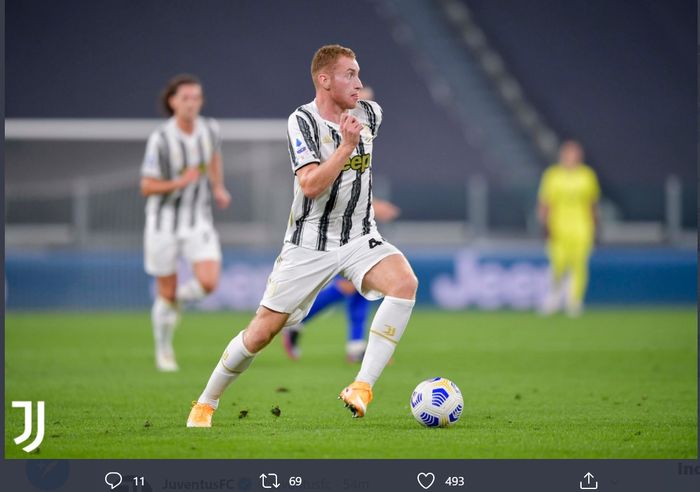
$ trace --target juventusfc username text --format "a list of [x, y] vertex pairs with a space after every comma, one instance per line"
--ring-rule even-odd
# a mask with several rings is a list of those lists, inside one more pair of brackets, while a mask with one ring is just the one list
[[162, 490], [243, 490], [241, 491], [250, 490], [253, 486], [252, 480], [248, 478], [222, 478], [218, 479], [181, 480], [165, 479], [161, 487]]
[[[165, 479], [161, 486], [161, 490], [197, 490], [201, 491], [212, 490], [229, 490], [246, 491], [260, 488], [260, 482], [246, 477], [238, 478], [203, 479], [195, 480], [185, 480]], [[289, 484], [278, 484], [292, 487], [296, 490], [334, 490], [333, 484], [328, 479], [321, 479], [305, 481], [302, 482], [301, 477], [292, 477]], [[340, 490], [360, 489], [360, 490], [369, 488], [369, 482], [365, 480], [345, 479], [341, 485]]]

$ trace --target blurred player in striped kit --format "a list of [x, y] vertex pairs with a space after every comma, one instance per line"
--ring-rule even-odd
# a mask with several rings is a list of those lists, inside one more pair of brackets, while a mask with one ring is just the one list
[[297, 108], [288, 119], [288, 148], [294, 180], [294, 196], [283, 247], [276, 261], [258, 310], [248, 326], [230, 341], [188, 417], [187, 427], [211, 427], [213, 414], [225, 389], [248, 369], [254, 358], [282, 329], [299, 323], [306, 317], [321, 289], [339, 274], [345, 277], [369, 300], [383, 299], [373, 320], [365, 355], [355, 380], [341, 391], [339, 397], [357, 418], [364, 416], [373, 397], [373, 387], [389, 361], [407, 326], [415, 303], [417, 280], [408, 262], [398, 249], [384, 239], [377, 230], [372, 203], [372, 152], [382, 121], [382, 109], [376, 102], [360, 100], [360, 70], [354, 51], [338, 45], [320, 47], [312, 59], [311, 72], [316, 99]]
[[[178, 369], [173, 346], [173, 334], [179, 319], [179, 309], [182, 303], [197, 301], [215, 289], [220, 278], [221, 250], [218, 235], [213, 225], [211, 205], [212, 196], [220, 208], [227, 208], [231, 199], [224, 185], [220, 134], [217, 121], [199, 115], [204, 101], [202, 85], [195, 76], [184, 74], [170, 80], [164, 90], [161, 99], [164, 111], [171, 117], [149, 137], [141, 172], [141, 193], [147, 197], [144, 242], [145, 271], [156, 278], [157, 294], [151, 313], [155, 343], [156, 365], [160, 371], [174, 371]], [[181, 256], [192, 266], [194, 277], [187, 282], [178, 285], [177, 264]]]
[[[338, 276], [320, 292], [306, 318], [300, 323], [285, 329], [282, 334], [283, 345], [286, 353], [291, 359], [296, 360], [301, 357], [300, 343], [301, 335], [307, 323], [322, 312], [340, 302], [345, 300], [345, 307], [348, 326], [346, 346], [346, 359], [351, 363], [361, 362], [366, 349], [365, 328], [369, 314], [370, 302], [358, 292], [350, 281]], [[390, 202], [374, 198], [373, 203], [375, 218], [378, 222], [389, 222], [394, 220], [400, 215], [400, 209]], [[364, 86], [359, 93], [360, 100], [374, 101], [374, 90], [368, 86]]]
[[[569, 139], [561, 145], [559, 153], [559, 162], [549, 167], [542, 176], [538, 197], [538, 217], [545, 229], [547, 236], [547, 251], [552, 274], [550, 290], [545, 299], [542, 308], [543, 314], [551, 314], [559, 310], [564, 305], [568, 315], [574, 317], [581, 314], [588, 280], [588, 261], [594, 242], [598, 216], [599, 185], [595, 172], [588, 166], [583, 163], [583, 149], [579, 143]], [[567, 291], [566, 279], [567, 273], [570, 277], [570, 284]]]

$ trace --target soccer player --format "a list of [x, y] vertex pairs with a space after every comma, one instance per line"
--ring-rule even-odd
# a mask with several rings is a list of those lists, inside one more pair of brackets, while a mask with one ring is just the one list
[[[351, 363], [361, 362], [366, 349], [365, 332], [365, 326], [369, 313], [369, 306], [370, 302], [357, 292], [352, 283], [341, 276], [338, 276], [320, 292], [305, 319], [297, 325], [286, 328], [282, 331], [283, 346], [288, 356], [293, 360], [299, 359], [301, 354], [299, 345], [304, 326], [314, 317], [336, 303], [345, 300], [346, 313], [348, 325], [346, 348], [346, 359]], [[380, 222], [390, 222], [400, 215], [400, 209], [390, 202], [383, 200], [373, 199], [373, 207], [376, 220]], [[374, 101], [374, 90], [365, 84], [359, 92], [359, 98], [366, 101]]]
[[[151, 311], [157, 370], [175, 372], [178, 368], [173, 347], [173, 334], [179, 319], [180, 303], [197, 301], [215, 289], [219, 280], [221, 257], [221, 249], [217, 233], [213, 226], [211, 206], [212, 195], [219, 208], [226, 208], [230, 202], [230, 196], [224, 185], [219, 127], [215, 120], [199, 116], [204, 100], [201, 82], [193, 75], [181, 74], [169, 81], [161, 96], [163, 108], [170, 118], [149, 137], [141, 172], [141, 193], [147, 197], [144, 242], [145, 271], [156, 278], [157, 295]], [[194, 275], [188, 282], [178, 285], [176, 270], [179, 257], [183, 257], [191, 265]]]
[[[547, 250], [552, 274], [551, 287], [545, 299], [542, 309], [545, 314], [551, 314], [559, 310], [563, 300], [568, 315], [573, 317], [581, 315], [588, 278], [588, 261], [594, 241], [598, 214], [597, 205], [600, 193], [598, 181], [595, 172], [583, 162], [583, 149], [579, 143], [569, 139], [561, 145], [559, 153], [559, 163], [550, 166], [544, 173], [541, 180], [538, 198], [538, 217], [545, 229], [547, 236]], [[570, 273], [570, 287], [566, 293], [564, 277]]]
[[286, 326], [294, 325], [304, 319], [320, 289], [338, 274], [352, 281], [358, 291], [370, 300], [384, 298], [373, 320], [366, 351], [357, 377], [339, 396], [356, 417], [364, 416], [373, 397], [372, 388], [389, 360], [407, 325], [415, 302], [417, 280], [408, 262], [398, 249], [383, 239], [377, 230], [372, 207], [372, 150], [382, 119], [382, 111], [378, 103], [359, 100], [359, 91], [362, 87], [355, 53], [351, 49], [337, 45], [328, 45], [320, 48], [312, 58], [311, 73], [316, 93], [315, 99], [293, 111], [288, 120], [288, 144], [294, 178], [294, 196], [283, 248], [276, 261], [258, 310], [250, 323], [230, 341], [198, 400], [191, 410], [187, 422], [187, 427], [210, 427], [213, 414], [225, 389], [249, 367], [255, 356]]

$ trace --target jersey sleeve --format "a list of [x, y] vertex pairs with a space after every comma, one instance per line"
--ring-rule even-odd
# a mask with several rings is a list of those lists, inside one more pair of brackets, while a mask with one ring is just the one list
[[319, 149], [314, 132], [312, 124], [305, 115], [295, 112], [288, 118], [288, 129], [287, 133], [288, 139], [288, 145], [293, 172], [295, 173], [300, 169], [305, 166], [312, 163], [320, 163], [320, 156]]
[[222, 144], [222, 140], [220, 126], [216, 120], [212, 118], [206, 118], [206, 125], [209, 136], [212, 149], [212, 154], [221, 153]]
[[600, 188], [596, 173], [591, 169], [589, 168], [588, 178], [589, 184], [589, 197], [591, 204], [598, 202], [600, 198]]
[[367, 116], [368, 124], [374, 138], [376, 138], [380, 127], [383, 120], [383, 111], [381, 107], [377, 102], [373, 101], [364, 100], [362, 105], [365, 109]]
[[164, 164], [161, 149], [160, 135], [158, 133], [154, 133], [149, 138], [141, 168], [141, 176], [159, 179], [166, 179], [162, 171], [162, 167]]

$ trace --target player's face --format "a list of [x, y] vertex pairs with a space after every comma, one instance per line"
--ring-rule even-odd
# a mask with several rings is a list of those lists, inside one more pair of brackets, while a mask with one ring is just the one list
[[343, 109], [352, 109], [356, 107], [357, 102], [360, 98], [359, 93], [363, 86], [359, 77], [359, 65], [355, 59], [343, 56], [338, 59], [335, 65], [332, 76], [330, 78], [330, 94], [335, 103]]
[[583, 157], [581, 148], [577, 145], [573, 144], [569, 144], [563, 146], [560, 152], [560, 162], [568, 167], [574, 167], [582, 162]]
[[175, 94], [169, 100], [170, 105], [173, 110], [175, 117], [189, 120], [193, 120], [199, 115], [203, 102], [203, 97], [201, 85], [196, 84], [184, 84], [179, 86]]

